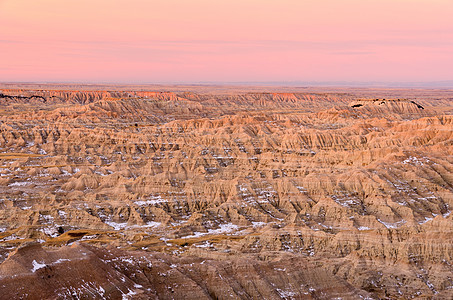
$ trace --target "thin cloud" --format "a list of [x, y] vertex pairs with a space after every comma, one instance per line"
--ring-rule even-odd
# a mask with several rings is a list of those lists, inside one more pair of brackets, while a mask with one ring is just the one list
[[376, 54], [376, 52], [366, 51], [345, 51], [341, 52], [331, 52], [331, 54], [336, 55], [367, 55]]

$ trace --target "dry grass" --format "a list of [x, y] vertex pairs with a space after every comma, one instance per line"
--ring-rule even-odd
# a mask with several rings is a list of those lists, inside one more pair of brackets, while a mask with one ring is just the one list
[[0, 159], [15, 159], [20, 158], [37, 157], [41, 157], [45, 155], [38, 154], [20, 153], [0, 153]]
[[13, 240], [3, 241], [0, 242], [0, 246], [4, 247], [7, 246], [12, 246], [16, 247], [24, 243], [31, 242], [35, 241], [35, 239], [27, 238], [25, 239], [17, 239]]
[[[84, 236], [89, 235], [102, 235], [107, 233], [106, 231], [96, 230], [89, 230], [82, 229], [78, 230], [71, 230], [64, 233], [57, 237], [53, 238], [49, 238], [45, 243], [46, 246], [59, 246], [67, 244], [71, 242], [79, 240], [83, 238]], [[108, 240], [111, 241], [111, 239]]]
[[21, 226], [10, 230], [6, 230], [6, 231], [0, 233], [0, 239], [2, 239], [17, 233], [22, 231], [24, 232], [31, 228], [32, 229], [38, 229], [42, 226], [38, 225], [24, 225], [26, 226]]
[[152, 235], [151, 235], [144, 237], [139, 241], [136, 242], [131, 245], [130, 244], [129, 250], [136, 250], [146, 248], [149, 250], [157, 251], [161, 251], [166, 247], [167, 247], [165, 243], [156, 236]]
[[1, 232], [0, 235], [0, 239], [6, 238], [7, 237], [13, 234], [13, 232], [11, 231], [4, 231], [6, 232]]

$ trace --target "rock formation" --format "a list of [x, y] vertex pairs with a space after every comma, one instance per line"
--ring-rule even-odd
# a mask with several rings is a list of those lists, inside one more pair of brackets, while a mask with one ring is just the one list
[[153, 91], [133, 90], [95, 91], [20, 89], [0, 89], [0, 285], [5, 298], [125, 298], [130, 299], [169, 298], [312, 299], [449, 298], [453, 297], [453, 122], [453, 93], [444, 90], [432, 98], [402, 94], [393, 99], [382, 99], [387, 91], [374, 92], [368, 99], [349, 93], [232, 92], [219, 94], [191, 91]]

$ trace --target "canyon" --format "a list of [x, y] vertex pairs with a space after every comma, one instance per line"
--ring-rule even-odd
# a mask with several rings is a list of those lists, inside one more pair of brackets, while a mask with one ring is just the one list
[[5, 299], [313, 299], [448, 299], [453, 297], [453, 103], [453, 90], [265, 87], [183, 86], [128, 86], [6, 85], [0, 86], [0, 292]]

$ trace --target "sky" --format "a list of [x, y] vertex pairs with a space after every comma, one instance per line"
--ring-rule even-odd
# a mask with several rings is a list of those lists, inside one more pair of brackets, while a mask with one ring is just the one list
[[207, 0], [0, 0], [0, 81], [7, 82], [162, 83], [244, 82], [419, 82], [453, 80], [453, 0]]

